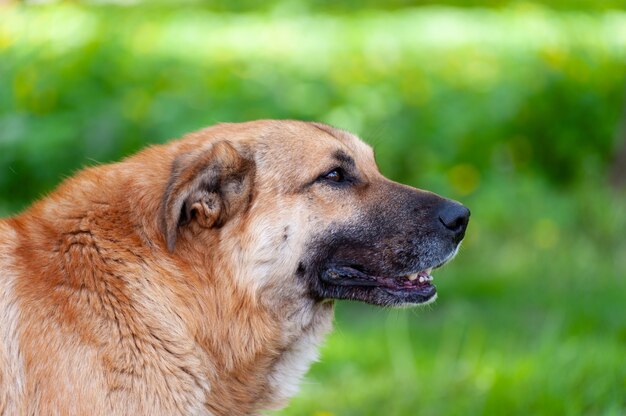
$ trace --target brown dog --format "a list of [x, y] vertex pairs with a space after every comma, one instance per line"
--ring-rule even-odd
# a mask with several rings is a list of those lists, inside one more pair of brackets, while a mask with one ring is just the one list
[[244, 415], [284, 405], [316, 354], [316, 350], [331, 327], [334, 299], [352, 299], [385, 306], [415, 305], [436, 298], [429, 271], [453, 257], [465, 232], [470, 212], [458, 203], [386, 180], [377, 170], [371, 148], [351, 134], [321, 124], [292, 121], [259, 121], [241, 124], [223, 124], [191, 134], [181, 140], [148, 149], [120, 163], [87, 169], [64, 183], [56, 191], [20, 215], [0, 222], [0, 415]]

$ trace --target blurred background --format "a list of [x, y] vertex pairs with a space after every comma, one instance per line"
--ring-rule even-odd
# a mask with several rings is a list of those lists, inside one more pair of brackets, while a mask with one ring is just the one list
[[107, 1], [40, 3], [0, 2], [0, 215], [13, 215], [82, 167], [117, 160], [148, 144], [162, 142], [213, 123], [268, 118], [319, 120], [357, 133], [375, 147], [382, 172], [393, 179], [460, 200], [473, 210], [466, 242], [455, 262], [434, 274], [440, 297], [435, 305], [415, 310], [382, 310], [358, 304], [339, 303], [335, 329], [294, 401], [277, 415], [626, 415], [626, 0], [525, 1], [503, 0], [436, 1], [402, 0], [265, 0], [166, 1]]

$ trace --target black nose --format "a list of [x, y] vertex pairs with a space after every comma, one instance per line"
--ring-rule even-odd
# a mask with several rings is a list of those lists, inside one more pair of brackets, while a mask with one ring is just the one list
[[451, 201], [447, 201], [439, 210], [439, 219], [440, 221], [446, 229], [453, 233], [455, 242], [459, 242], [463, 239], [469, 221], [470, 213], [469, 209], [459, 203]]

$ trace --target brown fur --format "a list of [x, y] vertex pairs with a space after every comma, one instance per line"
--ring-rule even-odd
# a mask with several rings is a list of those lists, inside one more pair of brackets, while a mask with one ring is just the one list
[[[294, 277], [300, 257], [304, 256], [309, 235], [344, 217], [359, 217], [359, 207], [376, 197], [376, 184], [386, 181], [378, 172], [371, 149], [350, 134], [319, 124], [288, 121], [262, 121], [214, 126], [165, 145], [154, 146], [119, 163], [85, 169], [18, 216], [0, 222], [0, 415], [188, 414], [245, 415], [284, 405], [332, 323], [332, 303], [312, 299], [302, 281]], [[331, 155], [339, 149], [355, 159], [365, 184], [347, 196], [323, 190], [305, 191], [308, 184], [332, 165]]]

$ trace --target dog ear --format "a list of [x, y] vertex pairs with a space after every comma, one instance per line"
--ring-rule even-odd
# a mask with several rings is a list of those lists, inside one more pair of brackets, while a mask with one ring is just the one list
[[170, 178], [164, 194], [161, 209], [161, 224], [169, 252], [174, 250], [178, 235], [179, 228], [193, 222], [205, 228], [219, 227], [229, 218], [246, 209], [251, 199], [254, 163], [250, 158], [244, 157], [230, 142], [222, 141], [214, 144], [207, 150], [185, 154], [175, 160]]

